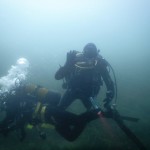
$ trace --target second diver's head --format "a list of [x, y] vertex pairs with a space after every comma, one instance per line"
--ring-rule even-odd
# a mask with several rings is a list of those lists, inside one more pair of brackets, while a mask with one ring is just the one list
[[96, 45], [93, 43], [89, 43], [85, 45], [83, 49], [83, 55], [88, 58], [94, 58], [98, 55], [98, 51]]

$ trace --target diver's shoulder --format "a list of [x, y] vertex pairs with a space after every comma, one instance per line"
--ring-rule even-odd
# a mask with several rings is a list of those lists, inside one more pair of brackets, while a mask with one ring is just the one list
[[107, 61], [102, 55], [98, 54], [97, 59], [100, 65], [107, 66], [108, 66], [108, 62]]

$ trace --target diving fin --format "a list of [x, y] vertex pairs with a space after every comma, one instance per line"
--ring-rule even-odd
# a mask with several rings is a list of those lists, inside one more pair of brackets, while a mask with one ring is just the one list
[[140, 119], [132, 117], [124, 116], [121, 115], [120, 117], [124, 120], [135, 122], [138, 122], [139, 120]]

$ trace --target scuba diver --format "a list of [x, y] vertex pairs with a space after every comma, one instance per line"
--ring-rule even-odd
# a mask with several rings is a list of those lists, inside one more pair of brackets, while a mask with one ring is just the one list
[[108, 69], [111, 65], [99, 54], [99, 50], [97, 49], [96, 45], [92, 43], [89, 43], [84, 46], [82, 53], [74, 50], [67, 53], [67, 57], [66, 62], [64, 65], [59, 68], [55, 75], [55, 79], [58, 80], [63, 79], [64, 83], [63, 84], [63, 88], [67, 89], [66, 90], [60, 102], [59, 106], [60, 108], [65, 110], [74, 100], [79, 99], [81, 100], [87, 110], [90, 110], [92, 106], [91, 101], [91, 99], [95, 99], [98, 94], [100, 90], [100, 88], [103, 84], [103, 80], [105, 84], [107, 89], [106, 95], [104, 106], [107, 109], [109, 109], [110, 105], [111, 102], [114, 97], [115, 93], [114, 84], [110, 76]]
[[61, 97], [60, 93], [42, 87], [37, 85], [32, 84], [28, 84], [24, 82], [27, 76], [29, 64], [28, 60], [24, 58], [17, 59], [16, 65], [11, 67], [7, 75], [0, 78], [0, 86], [1, 84], [0, 93], [0, 113], [4, 114], [3, 118], [0, 122], [0, 134], [6, 136], [12, 131], [18, 131], [21, 142], [26, 136], [25, 127], [30, 126], [36, 127], [40, 137], [44, 139], [46, 138], [46, 133], [42, 131], [42, 127], [43, 123], [52, 125], [56, 130], [59, 134], [69, 141], [75, 140], [81, 133], [85, 127], [88, 122], [93, 120], [97, 118], [97, 110], [92, 109], [91, 113], [88, 112], [77, 115], [73, 113], [62, 110], [57, 106], [59, 102]]
[[[30, 126], [36, 127], [37, 131], [42, 139], [46, 139], [46, 133], [42, 131], [43, 124], [52, 125], [58, 133], [68, 141], [73, 141], [78, 138], [86, 126], [89, 122], [98, 118], [100, 119], [105, 118], [112, 118], [127, 136], [137, 145], [140, 150], [146, 150], [146, 148], [140, 140], [125, 124], [123, 120], [126, 120], [135, 122], [139, 119], [126, 116], [121, 116], [119, 112], [114, 107], [107, 105], [107, 110], [109, 107], [109, 111], [104, 111], [96, 105], [95, 100], [91, 97], [89, 99], [92, 109], [78, 115], [60, 108], [59, 104], [61, 97], [60, 93], [56, 92], [40, 86], [32, 84], [25, 84], [25, 80], [27, 76], [29, 64], [28, 60], [24, 58], [17, 59], [16, 65], [11, 67], [7, 75], [0, 78], [0, 111], [3, 115], [3, 118], [0, 118], [0, 134], [7, 136], [10, 132], [15, 131], [19, 132], [19, 137], [22, 142], [26, 136], [25, 127]], [[98, 60], [94, 63], [101, 65], [97, 68], [103, 67], [102, 72], [96, 72], [99, 74], [103, 77], [108, 89], [114, 91], [113, 84], [106, 70], [107, 63], [101, 58], [99, 63]], [[76, 67], [82, 68], [81, 64], [84, 65], [83, 69], [86, 69], [86, 62], [80, 62]], [[83, 93], [85, 96], [94, 96], [90, 93]], [[97, 67], [95, 65], [95, 70], [91, 62], [91, 69], [96, 71]], [[106, 96], [111, 98], [113, 97], [108, 94]], [[84, 89], [84, 86], [81, 86], [81, 90]], [[63, 72], [62, 74], [66, 72], [61, 68]], [[90, 53], [89, 52], [90, 56], [94, 53]], [[86, 70], [89, 71], [89, 66]], [[96, 82], [100, 78], [95, 78], [97, 79]], [[102, 76], [106, 74], [108, 76]], [[110, 102], [109, 100], [106, 104]], [[87, 80], [83, 80], [84, 82]], [[104, 78], [107, 77], [108, 79]]]
[[74, 141], [81, 133], [85, 127], [88, 122], [98, 118], [97, 114], [98, 110], [94, 110], [77, 115], [73, 113], [62, 110], [58, 107], [57, 106], [60, 100], [60, 94], [57, 92], [51, 91], [43, 87], [30, 84], [19, 87], [15, 90], [15, 94], [9, 94], [5, 95], [5, 98], [3, 98], [2, 97], [0, 107], [1, 105], [1, 111], [5, 111], [6, 115], [4, 119], [0, 122], [0, 133], [4, 135], [5, 136], [7, 136], [9, 132], [16, 130], [19, 131], [20, 135], [20, 140], [22, 140], [26, 137], [25, 127], [29, 124], [37, 128], [39, 133], [39, 136], [44, 139], [46, 138], [46, 134], [42, 130], [42, 126], [45, 122], [45, 124], [49, 124], [53, 126], [59, 134], [69, 141]]
[[[79, 99], [81, 100], [87, 110], [84, 114], [83, 117], [82, 122], [84, 119], [90, 121], [97, 118], [101, 119], [104, 118], [112, 118], [117, 124], [124, 133], [137, 145], [140, 150], [146, 150], [146, 148], [137, 136], [125, 125], [124, 120], [133, 121], [131, 122], [136, 122], [139, 120], [136, 118], [125, 116], [121, 116], [119, 112], [118, 112], [116, 108], [117, 88], [116, 80], [114, 71], [110, 64], [99, 54], [99, 50], [97, 49], [96, 45], [92, 43], [87, 43], [84, 48], [82, 52], [77, 52], [79, 51], [74, 50], [67, 53], [67, 58], [65, 64], [59, 68], [55, 75], [55, 79], [58, 80], [63, 79], [63, 83], [62, 87], [66, 89], [66, 90], [59, 103], [58, 106], [60, 109], [65, 110], [69, 107], [74, 100]], [[104, 101], [104, 109], [99, 108], [99, 107], [96, 103], [95, 99], [98, 94], [100, 90], [100, 88], [103, 84], [103, 80], [105, 84], [107, 89], [106, 94], [106, 98], [102, 101]], [[114, 78], [114, 80], [113, 81], [110, 75], [109, 70], [111, 70]], [[115, 103], [111, 104], [112, 101], [115, 96]]]

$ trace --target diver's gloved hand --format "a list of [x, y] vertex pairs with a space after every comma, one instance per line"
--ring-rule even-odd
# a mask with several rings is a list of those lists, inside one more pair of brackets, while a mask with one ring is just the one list
[[65, 67], [69, 67], [73, 65], [74, 64], [75, 54], [76, 56], [76, 51], [75, 50], [71, 50], [71, 51], [67, 53], [67, 59], [66, 60]]
[[104, 103], [104, 107], [106, 110], [107, 111], [111, 111], [111, 103], [110, 105], [111, 100], [107, 98], [106, 97], [103, 101]]
[[111, 91], [107, 91], [106, 93], [106, 97], [103, 101], [104, 103], [104, 107], [106, 110], [107, 111], [111, 111], [111, 102], [114, 96], [114, 93]]

